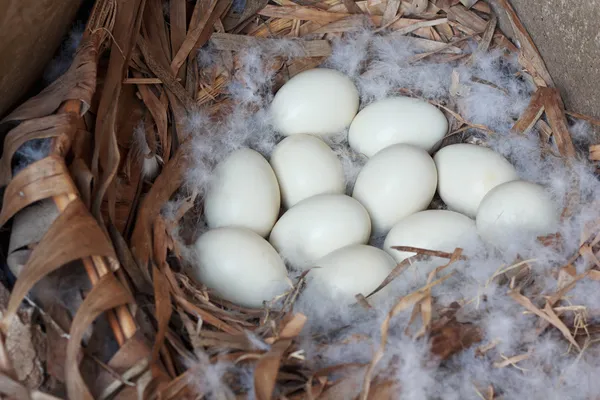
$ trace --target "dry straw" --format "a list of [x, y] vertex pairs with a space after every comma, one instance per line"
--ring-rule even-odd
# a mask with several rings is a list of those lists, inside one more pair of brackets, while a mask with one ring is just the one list
[[[352, 363], [317, 369], [305, 359], [298, 336], [307, 322], [305, 316], [292, 311], [303, 281], [283, 300], [262, 310], [244, 309], [220, 300], [181, 274], [182, 252], [178, 239], [172, 237], [173, 227], [199, 211], [196, 193], [181, 192], [190, 160], [186, 152], [190, 118], [204, 108], [212, 119], [226, 116], [231, 104], [227, 89], [241, 61], [236, 53], [250, 46], [275, 47], [277, 38], [297, 38], [302, 52], [292, 59], [273, 57], [275, 87], [301, 71], [319, 65], [332, 51], [331, 40], [364, 29], [365, 24], [406, 36], [423, 50], [412, 62], [432, 59], [441, 62], [471, 63], [470, 53], [464, 51], [467, 41], [476, 40], [478, 53], [498, 48], [518, 56], [523, 72], [537, 87], [531, 103], [514, 126], [516, 134], [525, 134], [534, 127], [552, 137], [566, 165], [577, 153], [567, 127], [566, 114], [598, 124], [594, 119], [566, 110], [537, 49], [507, 0], [496, 0], [494, 9], [485, 1], [316, 0], [311, 2], [284, 0], [247, 0], [242, 10], [230, 0], [166, 1], [158, 0], [98, 0], [76, 57], [67, 73], [5, 118], [1, 125], [12, 128], [7, 134], [0, 163], [0, 179], [6, 187], [0, 218], [2, 226], [27, 206], [51, 198], [60, 213], [32, 251], [4, 306], [0, 347], [0, 393], [12, 398], [54, 399], [50, 392], [74, 399], [108, 398], [193, 399], [205, 397], [220, 398], [294, 399], [343, 398], [346, 386], [361, 399], [391, 399], [402, 390], [389, 376], [378, 376], [376, 366], [385, 353], [391, 319], [402, 310], [413, 310], [409, 324], [419, 324], [416, 336], [430, 338], [432, 355], [444, 360], [483, 340], [478, 326], [457, 320], [457, 308], [433, 312], [432, 288], [452, 276], [443, 269], [464, 258], [459, 248], [452, 254], [425, 249], [401, 248], [419, 254], [398, 265], [378, 290], [392, 281], [413, 261], [429, 258], [450, 260], [432, 272], [425, 286], [397, 300], [380, 327], [380, 342], [369, 364]], [[596, 268], [577, 275], [572, 265], [581, 257], [593, 257], [600, 236], [592, 228], [571, 261], [557, 270], [564, 284], [540, 308], [520, 292], [520, 284], [528, 280], [529, 262], [518, 262], [497, 272], [490, 280], [506, 279], [510, 298], [539, 318], [538, 332], [556, 328], [575, 349], [583, 350], [582, 329], [590, 334], [581, 309], [556, 306], [579, 280], [600, 280]], [[27, 295], [37, 283], [60, 271], [61, 266], [80, 259], [91, 284], [73, 317], [63, 308], [34, 303]], [[44, 325], [44, 357], [36, 357], [45, 379], [27, 380], [10, 346], [16, 323], [23, 323], [23, 299], [41, 310], [42, 320], [28, 322], [32, 330]], [[12, 176], [12, 156], [26, 141], [52, 137], [51, 154]], [[92, 354], [89, 326], [101, 336], [114, 335], [118, 347], [105, 364]], [[487, 126], [469, 123], [458, 112], [439, 104], [455, 120], [450, 138], [467, 130], [494, 134]], [[197, 50], [206, 45], [223, 54], [222, 65], [204, 70], [198, 68]], [[144, 159], [154, 157], [163, 168], [153, 182], [144, 171]], [[530, 356], [526, 352], [493, 364], [498, 368], [515, 367]], [[223, 364], [252, 367], [253, 378], [241, 377], [239, 371], [218, 371]], [[495, 12], [504, 14], [512, 26], [511, 41], [500, 30]], [[160, 211], [176, 193], [180, 200], [168, 220]], [[493, 399], [498, 388], [473, 386], [480, 398]], [[600, 161], [599, 144], [588, 149], [591, 160]], [[481, 355], [494, 348], [495, 343], [481, 343]], [[219, 374], [220, 385], [207, 385], [213, 375]], [[109, 324], [91, 323], [103, 313]], [[575, 324], [564, 315], [579, 311]], [[369, 308], [367, 292], [358, 303]], [[494, 87], [494, 83], [479, 79], [477, 83]], [[553, 238], [544, 238], [549, 246], [555, 245]], [[81, 341], [85, 336], [88, 349], [82, 349]], [[145, 140], [141, 148], [130, 143]]]

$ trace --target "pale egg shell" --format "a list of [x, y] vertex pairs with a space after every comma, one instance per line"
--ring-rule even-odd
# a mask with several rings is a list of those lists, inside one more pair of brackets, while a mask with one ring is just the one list
[[430, 156], [425, 150], [411, 145], [397, 144], [386, 148], [374, 155], [365, 165], [358, 175], [354, 188], [353, 195], [368, 211], [371, 218], [374, 233], [379, 235], [387, 233], [396, 222], [406, 216], [425, 209], [430, 203], [435, 193], [437, 181], [437, 174], [434, 162]]
[[338, 193], [343, 194], [345, 189], [345, 179], [342, 164], [336, 155], [325, 142], [314, 136], [303, 134], [299, 134], [285, 138], [275, 148], [271, 156], [270, 162], [279, 182], [282, 199], [285, 208], [289, 208], [300, 201], [318, 194]]
[[391, 248], [393, 246], [408, 246], [452, 253], [458, 247], [464, 248], [465, 242], [477, 237], [475, 221], [464, 215], [449, 210], [426, 210], [406, 217], [397, 222], [386, 237], [383, 248], [399, 263], [417, 253], [399, 251]]
[[276, 251], [266, 240], [255, 233], [245, 228], [226, 227], [209, 230], [198, 238], [195, 244], [195, 248], [197, 264], [189, 270], [190, 274], [194, 279], [212, 289], [218, 295], [224, 299], [245, 307], [257, 308], [262, 306], [263, 301], [268, 301], [289, 289], [291, 285], [284, 262]]
[[319, 291], [326, 293], [336, 300], [349, 304], [356, 303], [355, 295], [360, 293], [366, 297], [383, 282], [396, 265], [392, 257], [380, 249], [366, 245], [351, 245], [334, 251], [314, 263], [317, 268], [312, 268], [308, 275], [308, 285], [315, 285]]
[[204, 213], [208, 226], [212, 228], [235, 226], [248, 228], [266, 238], [275, 223], [280, 210], [280, 195], [279, 186], [274, 172], [265, 158], [257, 152], [248, 148], [244, 148], [234, 152], [218, 164], [214, 172], [215, 179], [211, 184], [205, 198]]
[[488, 148], [471, 144], [455, 144], [443, 148], [435, 154], [434, 158], [438, 171], [438, 192], [443, 201], [453, 210], [474, 218], [480, 203], [484, 196], [493, 188], [503, 183], [519, 179], [517, 172], [510, 162], [501, 155]]
[[357, 201], [349, 196], [337, 194], [325, 194], [311, 197], [300, 202], [283, 214], [272, 230], [269, 240], [274, 247], [295, 267], [300, 269], [311, 267], [316, 260], [337, 249], [353, 244], [364, 244], [369, 240], [371, 227], [369, 216], [364, 207]]
[[555, 232], [558, 227], [559, 217], [559, 211], [542, 186], [529, 182], [518, 180], [502, 184], [489, 191], [480, 204], [477, 214], [476, 223], [479, 234], [485, 240], [491, 243], [497, 243], [501, 245], [522, 235], [534, 236], [544, 236]]
[[285, 136], [302, 133], [320, 135], [327, 135], [342, 131], [349, 126], [357, 112], [359, 104], [359, 94], [354, 84], [347, 76], [335, 70], [323, 68], [318, 68], [305, 71], [296, 75], [281, 87], [274, 97], [271, 107], [272, 116], [275, 129]]
[[349, 145], [356, 151], [370, 157], [385, 148], [395, 144], [408, 144], [420, 147], [429, 152], [433, 146], [444, 137], [448, 129], [448, 122], [445, 116], [438, 108], [423, 100], [406, 97], [392, 97], [375, 102], [367, 106], [359, 112], [350, 125], [348, 137]]

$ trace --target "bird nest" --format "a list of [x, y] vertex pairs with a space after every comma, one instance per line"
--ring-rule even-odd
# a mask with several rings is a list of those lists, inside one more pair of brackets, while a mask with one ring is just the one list
[[[595, 384], [576, 381], [598, 366], [585, 358], [594, 354], [599, 331], [594, 310], [571, 295], [575, 289], [590, 296], [599, 279], [598, 227], [589, 196], [597, 183], [583, 182], [600, 153], [587, 133], [572, 137], [583, 121], [594, 124], [598, 121], [566, 110], [538, 51], [507, 0], [491, 3], [474, 0], [384, 0], [248, 1], [97, 0], [70, 70], [36, 96], [25, 102], [1, 122], [6, 134], [0, 166], [0, 179], [5, 187], [0, 224], [12, 227], [8, 263], [18, 278], [3, 277], [0, 393], [14, 399], [146, 398], [150, 399], [251, 398], [263, 399], [514, 398], [516, 386], [576, 390], [572, 398], [588, 398]], [[397, 292], [386, 308], [374, 310], [367, 293], [359, 294], [352, 314], [319, 302], [326, 315], [299, 303], [306, 274], [296, 276], [294, 289], [260, 309], [246, 309], [227, 302], [188, 278], [184, 269], [194, 260], [187, 247], [197, 236], [202, 207], [201, 181], [216, 159], [203, 160], [215, 147], [203, 146], [203, 136], [248, 128], [247, 142], [255, 143], [253, 123], [278, 87], [298, 73], [325, 63], [364, 80], [363, 94], [375, 99], [377, 90], [424, 98], [443, 110], [450, 122], [450, 131], [440, 146], [465, 141], [500, 148], [509, 141], [514, 154], [526, 144], [539, 148], [542, 159], [553, 158], [556, 179], [564, 189], [563, 219], [571, 230], [538, 239], [538, 258], [507, 252], [501, 260], [512, 259], [480, 273], [475, 297], [446, 297], [443, 288], [460, 274], [460, 265], [486, 261], [460, 249], [448, 254], [435, 249], [401, 248], [418, 254], [398, 264], [380, 287], [402, 280], [416, 261], [428, 260], [438, 264], [419, 284]], [[518, 116], [489, 122], [456, 99], [467, 98], [480, 88], [498, 98], [525, 101]], [[525, 91], [469, 72], [467, 82], [462, 72], [491, 68], [491, 59], [503, 76], [518, 80]], [[467, 308], [482, 310], [501, 297], [512, 314], [504, 323], [497, 313], [470, 319]], [[22, 164], [24, 145], [38, 145], [35, 158]], [[372, 87], [393, 71], [389, 66], [401, 63], [401, 76]], [[578, 363], [586, 366], [571, 375], [555, 372]], [[541, 343], [550, 343], [561, 351], [543, 349]], [[242, 118], [233, 129], [226, 121]], [[323, 321], [339, 319], [342, 323], [328, 325]], [[493, 318], [501, 319], [494, 331]]]

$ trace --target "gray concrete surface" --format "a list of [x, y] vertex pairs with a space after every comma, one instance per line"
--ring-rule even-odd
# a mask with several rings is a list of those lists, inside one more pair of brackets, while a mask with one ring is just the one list
[[544, 59], [557, 87], [560, 89], [568, 109], [600, 118], [600, 0], [510, 0], [513, 6], [532, 37]]

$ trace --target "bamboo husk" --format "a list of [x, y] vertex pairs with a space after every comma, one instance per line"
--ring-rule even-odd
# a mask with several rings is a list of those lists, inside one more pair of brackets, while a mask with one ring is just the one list
[[[12, 250], [32, 247], [18, 257], [22, 268], [4, 312], [1, 326], [4, 339], [22, 302], [32, 287], [66, 264], [81, 259], [92, 286], [72, 319], [67, 314], [65, 328], [56, 328], [59, 314], [38, 306], [46, 314], [45, 324], [67, 336], [63, 354], [64, 376], [61, 384], [69, 398], [147, 398], [176, 399], [204, 397], [192, 380], [208, 365], [223, 360], [254, 363], [254, 396], [259, 399], [271, 399], [276, 388], [288, 398], [339, 398], [336, 391], [343, 385], [360, 385], [360, 399], [390, 399], [398, 389], [394, 382], [372, 375], [384, 353], [391, 318], [405, 309], [422, 318], [417, 337], [430, 336], [432, 353], [443, 361], [482, 340], [479, 327], [459, 321], [456, 308], [435, 314], [431, 289], [449, 277], [436, 275], [463, 257], [460, 250], [447, 254], [430, 249], [401, 248], [418, 254], [395, 268], [376, 292], [400, 274], [411, 261], [435, 256], [449, 261], [430, 274], [427, 285], [399, 300], [381, 326], [381, 341], [368, 365], [340, 365], [338, 370], [354, 370], [338, 381], [331, 380], [332, 369], [314, 370], [299, 357], [296, 339], [306, 323], [306, 316], [292, 312], [295, 290], [281, 309], [250, 310], [235, 306], [213, 296], [178, 271], [181, 255], [171, 227], [196, 206], [194, 194], [180, 205], [175, 222], [164, 219], [160, 210], [181, 187], [189, 163], [182, 134], [185, 117], [204, 106], [217, 114], [227, 107], [226, 85], [231, 78], [227, 68], [221, 68], [208, 81], [198, 75], [195, 52], [209, 42], [217, 51], [234, 52], [256, 43], [267, 45], [278, 37], [300, 36], [304, 54], [284, 67], [288, 77], [319, 64], [331, 53], [330, 37], [362, 29], [365, 22], [405, 35], [424, 51], [414, 61], [433, 56], [465, 58], [460, 44], [471, 37], [478, 40], [478, 52], [498, 47], [518, 54], [523, 70], [538, 87], [529, 107], [513, 127], [520, 134], [543, 122], [567, 164], [576, 152], [566, 124], [566, 114], [597, 123], [593, 118], [566, 111], [536, 47], [507, 1], [500, 1], [521, 45], [519, 50], [498, 28], [498, 19], [483, 1], [353, 1], [321, 0], [308, 6], [286, 0], [272, 2], [248, 1], [240, 15], [228, 0], [168, 1], [169, 25], [165, 22], [162, 2], [154, 0], [98, 0], [72, 68], [56, 82], [18, 108], [1, 123], [19, 124], [8, 133], [0, 165], [0, 180], [6, 186], [0, 224], [13, 220], [15, 237], [27, 228], [35, 231], [11, 242]], [[93, 360], [102, 372], [90, 379], [78, 362], [92, 359], [80, 346], [93, 321], [103, 313], [119, 348], [106, 364]], [[576, 335], [554, 306], [577, 280], [598, 278], [594, 271], [574, 276], [541, 310], [512, 286], [509, 294], [516, 302], [540, 318], [541, 329], [555, 328], [576, 348], [581, 348]], [[149, 183], [130, 153], [134, 126], [132, 115], [144, 121], [152, 155], [159, 154], [164, 166], [154, 181]], [[46, 386], [31, 388], [20, 382], [2, 341], [0, 345], [0, 393], [21, 398], [52, 398]], [[11, 160], [16, 150], [27, 140], [52, 137], [52, 153], [12, 177]], [[39, 202], [54, 202], [56, 216], [46, 229], [18, 221]], [[486, 126], [470, 124], [454, 111], [439, 105], [455, 118], [454, 134], [469, 129], [491, 132]], [[513, 281], [528, 271], [523, 263], [507, 268], [490, 279], [509, 276]], [[270, 348], [260, 351], [250, 345], [244, 331], [254, 332]], [[500, 369], [527, 359], [525, 353], [497, 363]], [[600, 160], [598, 146], [591, 146], [590, 158]], [[370, 293], [357, 300], [367, 307]], [[232, 384], [231, 392], [243, 396], [241, 389]], [[591, 244], [574, 257], [590, 253]], [[586, 244], [600, 240], [591, 234]], [[486, 391], [494, 399], [494, 387]]]

